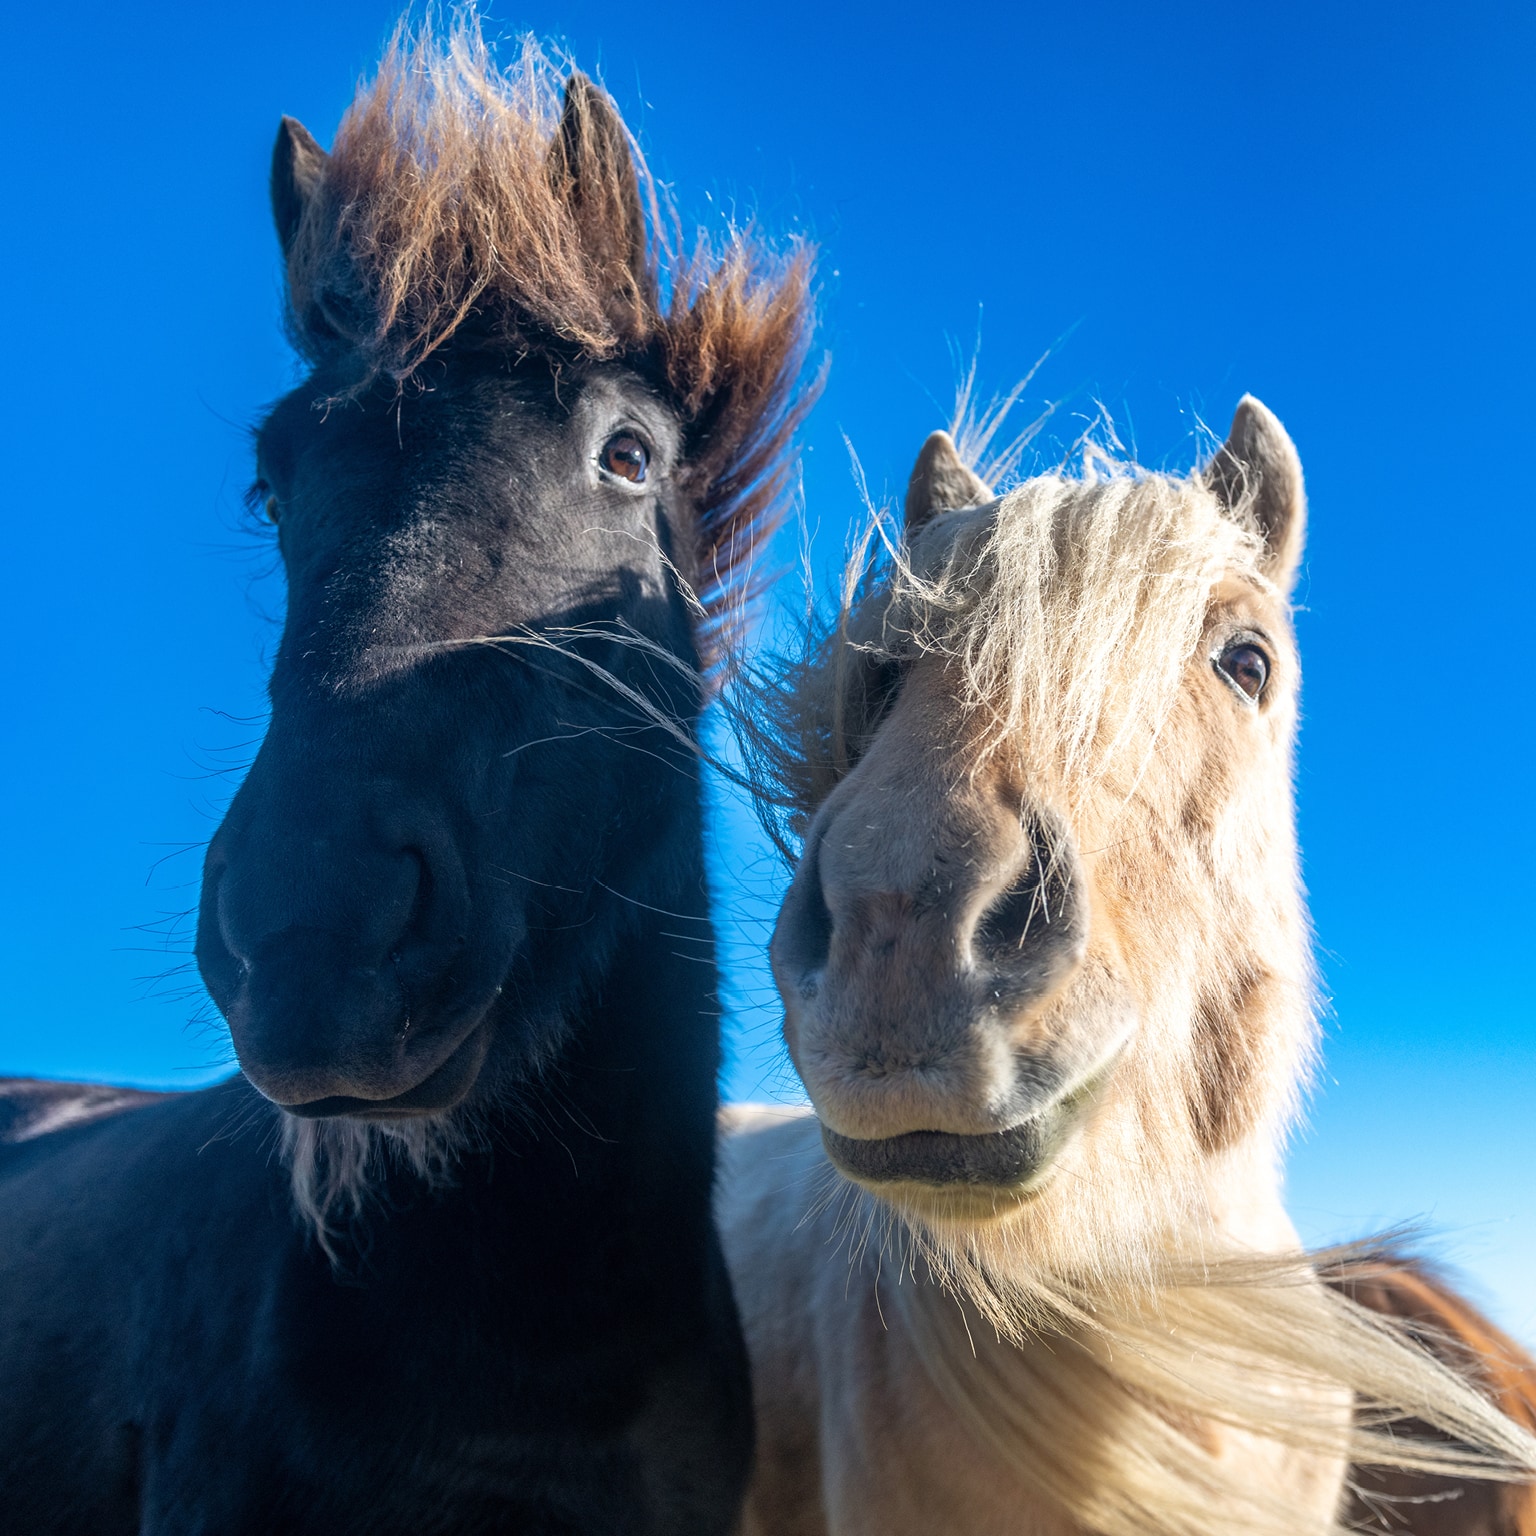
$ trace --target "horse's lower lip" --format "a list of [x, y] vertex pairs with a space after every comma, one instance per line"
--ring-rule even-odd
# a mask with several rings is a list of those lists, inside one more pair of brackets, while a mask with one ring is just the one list
[[371, 1099], [347, 1096], [332, 1096], [300, 1104], [281, 1106], [290, 1114], [304, 1118], [328, 1118], [340, 1116], [368, 1120], [391, 1120], [439, 1113], [452, 1107], [463, 1099], [477, 1079], [489, 1045], [489, 1026], [481, 1022], [444, 1061], [419, 1083], [402, 1093], [387, 1099]]
[[1060, 1118], [1048, 1110], [1022, 1124], [994, 1134], [970, 1135], [921, 1130], [879, 1139], [849, 1138], [822, 1126], [823, 1142], [832, 1161], [846, 1176], [867, 1184], [913, 1183], [950, 1187], [961, 1185], [1013, 1190], [1031, 1182], [1049, 1164], [1060, 1144], [1065, 1127], [1057, 1125]]

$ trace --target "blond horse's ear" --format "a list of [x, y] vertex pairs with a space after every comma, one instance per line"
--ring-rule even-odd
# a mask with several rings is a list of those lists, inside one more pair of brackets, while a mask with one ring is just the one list
[[270, 175], [270, 196], [274, 221], [282, 250], [286, 258], [307, 210], [318, 191], [328, 159], [326, 153], [305, 127], [294, 118], [283, 115], [274, 147]]
[[1277, 417], [1252, 395], [1245, 395], [1238, 405], [1228, 438], [1204, 472], [1206, 482], [1230, 511], [1251, 517], [1265, 544], [1263, 571], [1283, 590], [1288, 590], [1294, 579], [1304, 546], [1306, 513], [1302, 470], [1296, 449]]
[[904, 528], [908, 538], [916, 533], [938, 512], [981, 505], [993, 500], [993, 492], [962, 460], [948, 431], [938, 430], [929, 436], [919, 454], [909, 479], [904, 508]]

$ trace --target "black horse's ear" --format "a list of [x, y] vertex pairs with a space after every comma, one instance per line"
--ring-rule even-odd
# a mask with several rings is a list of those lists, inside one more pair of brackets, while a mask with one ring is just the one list
[[639, 177], [630, 149], [626, 129], [610, 97], [583, 74], [576, 71], [567, 82], [560, 126], [549, 151], [549, 172], [552, 184], [570, 207], [585, 253], [616, 276], [625, 275], [638, 295], [649, 295], [651, 282], [646, 253], [646, 232]]
[[1266, 545], [1261, 568], [1283, 591], [1291, 588], [1304, 546], [1306, 511], [1302, 471], [1297, 451], [1278, 418], [1253, 396], [1245, 395], [1238, 405], [1228, 437], [1204, 472], [1206, 482], [1229, 511], [1251, 518]]
[[949, 433], [939, 429], [929, 436], [919, 454], [909, 479], [904, 508], [904, 527], [908, 538], [917, 533], [937, 512], [981, 505], [993, 500], [993, 492], [962, 460]]
[[288, 254], [307, 208], [317, 192], [329, 157], [301, 122], [285, 115], [281, 121], [273, 151], [270, 179], [270, 193], [274, 221], [284, 256]]

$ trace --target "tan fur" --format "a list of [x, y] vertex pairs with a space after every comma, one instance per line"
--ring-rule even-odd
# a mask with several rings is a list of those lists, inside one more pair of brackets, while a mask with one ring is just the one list
[[994, 499], [992, 491], [962, 460], [949, 433], [941, 430], [931, 435], [920, 452], [910, 477], [905, 500], [905, 523], [908, 537], [940, 511], [983, 505]]
[[[1080, 1532], [1322, 1531], [1338, 1499], [1339, 1458], [1299, 1451], [1167, 1403], [1150, 1409], [1139, 1399], [1152, 1372], [1120, 1374], [1107, 1351], [1137, 1351], [1138, 1341], [1038, 1320], [1045, 1335], [1020, 1346], [1003, 1338], [970, 1298], [936, 1281], [927, 1256], [868, 1196], [839, 1181], [822, 1156], [814, 1120], [803, 1114], [775, 1127], [765, 1120], [726, 1143], [720, 1213], [753, 1359], [759, 1447], [745, 1536], [911, 1536], [938, 1531], [957, 1536], [1076, 1536]], [[1265, 1490], [1284, 1489], [1285, 1508], [1277, 1513]], [[1112, 1311], [1098, 1325], [1115, 1331], [1114, 1296], [1104, 1295]]]
[[360, 89], [327, 156], [298, 128], [296, 172], [307, 196], [286, 251], [291, 330], [300, 352], [317, 361], [342, 349], [356, 360], [356, 390], [378, 379], [419, 380], [424, 361], [446, 346], [492, 348], [514, 356], [624, 361], [648, 374], [681, 406], [689, 441], [681, 459], [701, 532], [684, 570], [715, 624], [733, 610], [753, 551], [782, 515], [790, 468], [789, 443], [815, 392], [800, 387], [809, 329], [809, 252], [802, 247], [778, 259], [745, 234], [732, 234], [718, 253], [702, 240], [689, 255], [670, 250], [653, 186], [613, 112], [583, 109], [599, 92], [583, 75], [572, 76], [562, 116], [560, 81], [551, 63], [531, 40], [505, 73], [493, 66], [472, 10], [464, 12], [446, 39], [397, 33], [373, 81]]
[[[811, 1120], [737, 1138], [720, 1209], [757, 1373], [761, 1454], [749, 1530], [1200, 1536], [1333, 1532], [1345, 1464], [1536, 1469], [1536, 1441], [1389, 1322], [1318, 1283], [1282, 1210], [1279, 1157], [1315, 1047], [1307, 921], [1297, 878], [1290, 779], [1299, 671], [1285, 590], [1300, 552], [1300, 470], [1283, 428], [1256, 402], [1244, 401], [1225, 452], [1206, 475], [1153, 476], [1097, 460], [1083, 477], [1041, 476], [985, 507], [916, 518], [912, 540], [852, 583], [834, 628], [757, 717], [767, 789], [808, 847], [773, 947], [789, 1048], [826, 1128], [868, 1143], [925, 1131], [986, 1138], [1071, 1100], [1081, 1108], [1040, 1176], [1014, 1189], [936, 1183], [849, 1185], [826, 1163]], [[979, 920], [1030, 869], [1043, 896], [1019, 940], [1038, 960], [1016, 1002], [980, 1008], [970, 947]], [[1211, 664], [1229, 635], [1261, 633], [1274, 667], [1260, 704], [1243, 701]], [[826, 908], [826, 959], [802, 986], [796, 927], [817, 900]], [[1450, 1438], [1414, 1441], [1382, 1427], [1412, 1417]]]

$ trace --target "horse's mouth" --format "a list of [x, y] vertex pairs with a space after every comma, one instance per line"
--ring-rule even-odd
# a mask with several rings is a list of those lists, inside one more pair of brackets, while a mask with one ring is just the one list
[[1016, 1188], [1033, 1180], [1050, 1158], [1054, 1141], [1049, 1112], [1021, 1125], [990, 1135], [966, 1135], [934, 1131], [916, 1131], [883, 1139], [856, 1139], [843, 1136], [822, 1125], [822, 1139], [831, 1159], [845, 1175], [868, 1184], [912, 1182], [942, 1186], [983, 1186], [993, 1188]]
[[340, 1116], [371, 1121], [383, 1121], [437, 1114], [455, 1106], [469, 1093], [480, 1073], [490, 1044], [490, 1024], [483, 1022], [473, 1029], [440, 1065], [413, 1087], [389, 1098], [375, 1099], [337, 1095], [298, 1104], [282, 1105], [287, 1113], [304, 1118], [327, 1118]]
[[821, 1125], [822, 1140], [830, 1160], [843, 1175], [884, 1198], [962, 1217], [1002, 1215], [1042, 1186], [1064, 1147], [1082, 1124], [1112, 1072], [1118, 1049], [1106, 1063], [1026, 1120], [993, 1134], [966, 1134], [919, 1130], [883, 1138], [850, 1138]]

